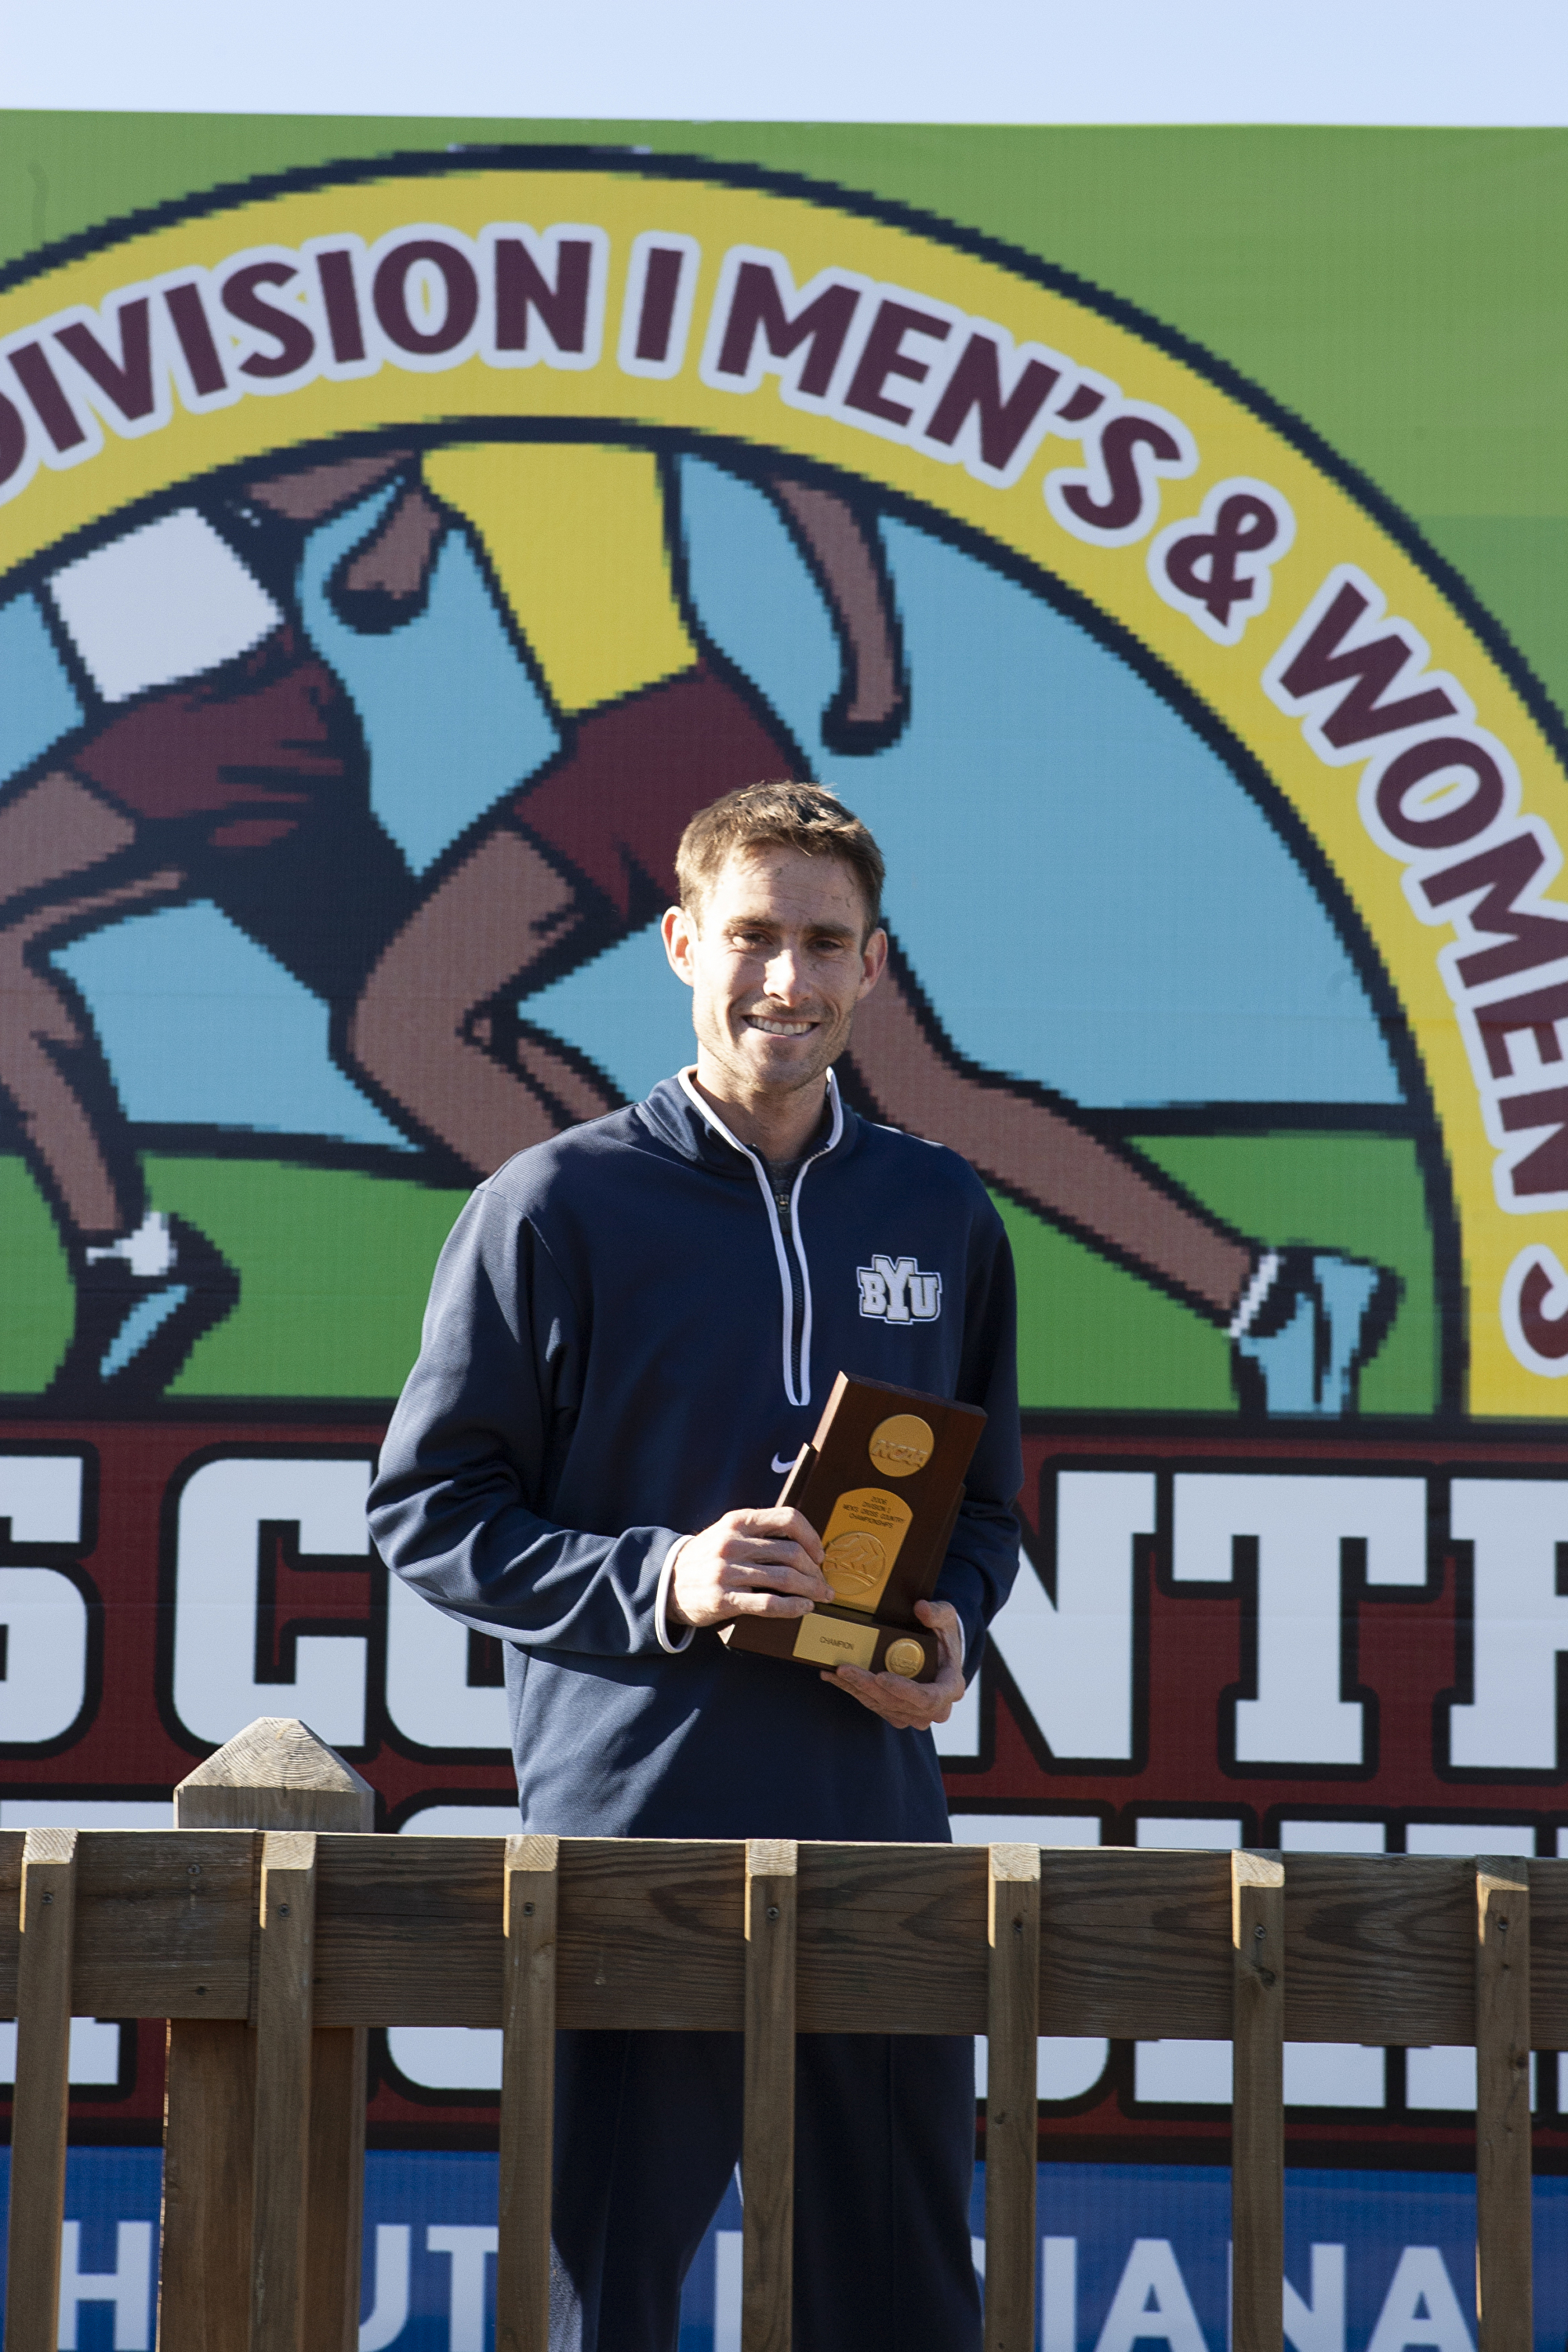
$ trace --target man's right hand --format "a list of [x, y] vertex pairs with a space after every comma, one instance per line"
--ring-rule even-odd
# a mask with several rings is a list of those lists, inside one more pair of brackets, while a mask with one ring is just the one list
[[816, 1531], [799, 1511], [776, 1507], [731, 1511], [685, 1542], [674, 1565], [666, 1613], [669, 1621], [700, 1628], [746, 1615], [799, 1618], [816, 1602], [833, 1601], [834, 1591], [821, 1572], [822, 1545]]

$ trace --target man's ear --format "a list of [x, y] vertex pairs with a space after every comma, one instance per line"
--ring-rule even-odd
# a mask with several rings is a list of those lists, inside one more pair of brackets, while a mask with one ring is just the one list
[[661, 922], [661, 934], [668, 963], [677, 975], [689, 986], [694, 985], [692, 956], [697, 927], [693, 917], [683, 908], [675, 906], [667, 909]]
[[864, 999], [877, 984], [886, 966], [889, 950], [889, 940], [885, 929], [879, 927], [868, 937], [862, 950], [863, 975], [857, 1001]]

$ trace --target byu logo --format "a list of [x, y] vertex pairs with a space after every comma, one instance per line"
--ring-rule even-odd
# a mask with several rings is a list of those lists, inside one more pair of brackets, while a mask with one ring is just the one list
[[940, 1274], [920, 1271], [915, 1258], [899, 1257], [896, 1261], [882, 1254], [874, 1254], [870, 1266], [856, 1269], [859, 1289], [859, 1313], [864, 1318], [899, 1324], [938, 1319], [941, 1310], [942, 1279]]

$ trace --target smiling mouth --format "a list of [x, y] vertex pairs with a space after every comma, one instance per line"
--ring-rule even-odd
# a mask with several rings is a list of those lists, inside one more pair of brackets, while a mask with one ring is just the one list
[[772, 1019], [763, 1016], [749, 1015], [744, 1017], [747, 1026], [765, 1035], [793, 1038], [811, 1034], [817, 1024], [811, 1021], [789, 1021]]

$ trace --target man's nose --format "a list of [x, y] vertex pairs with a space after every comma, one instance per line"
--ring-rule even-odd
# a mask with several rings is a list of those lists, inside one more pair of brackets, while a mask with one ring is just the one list
[[807, 985], [799, 957], [793, 949], [779, 949], [770, 959], [764, 971], [764, 988], [770, 996], [781, 1002], [788, 1003], [807, 992]]

